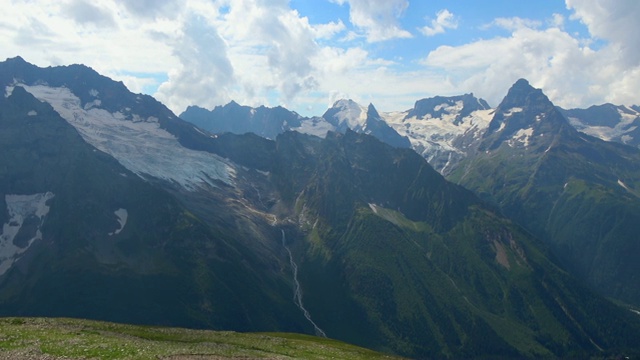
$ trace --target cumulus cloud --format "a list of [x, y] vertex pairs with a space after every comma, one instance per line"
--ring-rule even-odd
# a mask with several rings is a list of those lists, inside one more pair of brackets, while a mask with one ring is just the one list
[[342, 21], [341, 19], [336, 22], [332, 22], [325, 24], [320, 24], [313, 27], [317, 38], [322, 39], [329, 39], [342, 32], [347, 28]]
[[156, 97], [172, 109], [185, 109], [188, 105], [197, 104], [204, 106], [211, 106], [229, 101], [228, 95], [228, 88], [234, 84], [234, 70], [227, 56], [227, 49], [226, 44], [214, 27], [207, 23], [204, 18], [193, 16], [185, 25], [182, 36], [177, 41], [174, 50], [174, 56], [180, 60], [180, 67], [171, 71], [169, 75], [169, 80], [159, 87]]
[[106, 8], [100, 7], [92, 3], [87, 2], [83, 0], [73, 0], [63, 5], [63, 12], [77, 23], [83, 25], [91, 24], [100, 27], [114, 27], [116, 24], [112, 12]]
[[331, 0], [341, 5], [345, 3], [349, 3], [350, 9], [350, 22], [355, 26], [364, 32], [364, 35], [369, 42], [376, 42], [399, 38], [408, 38], [412, 37], [411, 33], [401, 28], [398, 21], [409, 5], [408, 0]]
[[424, 35], [428, 36], [432, 36], [438, 34], [444, 33], [448, 29], [455, 29], [458, 27], [458, 23], [453, 13], [449, 12], [446, 8], [441, 10], [436, 13], [436, 19], [431, 20], [431, 26], [423, 26], [420, 30]]
[[524, 18], [516, 17], [509, 18], [496, 18], [492, 23], [492, 25], [511, 31], [515, 31], [523, 29], [532, 28], [539, 28], [542, 24], [541, 22], [534, 20]]
[[14, 44], [30, 44], [38, 46], [49, 46], [55, 43], [57, 37], [56, 34], [49, 26], [38, 19], [30, 16], [25, 23], [11, 29], [14, 34], [13, 40]]
[[322, 37], [331, 36], [341, 30], [345, 24], [331, 23], [316, 27], [311, 26], [307, 18], [302, 16], [295, 10], [289, 9], [287, 1], [271, 2], [259, 0], [240, 0], [231, 3], [228, 12], [220, 25], [223, 36], [234, 45], [230, 56], [233, 62], [245, 70], [239, 77], [239, 82], [243, 84], [243, 89], [251, 93], [264, 93], [276, 88], [283, 103], [289, 102], [302, 92], [309, 91], [317, 87], [318, 82], [311, 60], [318, 52], [320, 48], [316, 39]]
[[636, 0], [566, 0], [567, 8], [574, 11], [573, 19], [578, 19], [586, 25], [593, 36], [602, 39], [607, 40], [621, 52], [626, 64], [635, 66], [640, 65], [640, 34], [638, 20], [640, 17], [640, 7]]
[[555, 12], [552, 16], [552, 17], [549, 22], [549, 24], [553, 27], [562, 28], [560, 29], [564, 28], [565, 20], [564, 16], [560, 14], [556, 13]]
[[179, 2], [176, 0], [117, 0], [117, 3], [119, 3], [123, 6], [132, 14], [137, 17], [153, 19], [160, 17], [173, 17], [179, 13]]
[[640, 91], [640, 83], [633, 83], [640, 72], [637, 67], [630, 67], [625, 65], [624, 55], [618, 51], [616, 46], [609, 46], [596, 50], [584, 45], [583, 41], [562, 30], [562, 22], [553, 22], [554, 26], [541, 30], [541, 23], [515, 19], [499, 19], [496, 24], [512, 31], [510, 36], [481, 40], [460, 46], [442, 46], [431, 52], [423, 63], [429, 68], [447, 73], [460, 91], [475, 91], [495, 105], [499, 102], [511, 84], [519, 78], [527, 78], [534, 86], [542, 88], [555, 104], [565, 107], [583, 107], [606, 101], [630, 104], [638, 101], [630, 98]]

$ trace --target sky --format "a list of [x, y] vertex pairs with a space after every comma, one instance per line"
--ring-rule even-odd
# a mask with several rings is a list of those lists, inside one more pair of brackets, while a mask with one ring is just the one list
[[17, 56], [41, 67], [82, 63], [115, 80], [121, 81], [133, 92], [152, 95], [179, 115], [187, 106], [196, 105], [209, 109], [233, 101], [250, 106], [284, 106], [305, 116], [320, 115], [339, 98], [350, 98], [364, 105], [373, 103], [379, 111], [405, 111], [421, 98], [472, 93], [497, 106], [512, 84], [520, 78], [526, 78], [534, 87], [541, 88], [555, 104], [567, 108], [586, 107], [607, 102], [628, 105], [640, 103], [640, 0], [630, 0], [317, 0], [1, 0], [3, 5], [0, 14], [0, 60]]

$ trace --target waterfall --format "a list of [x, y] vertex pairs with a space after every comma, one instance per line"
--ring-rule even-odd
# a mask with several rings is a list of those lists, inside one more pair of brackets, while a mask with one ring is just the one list
[[286, 238], [284, 230], [281, 230], [282, 236], [282, 244], [288, 254], [291, 268], [292, 268], [294, 285], [294, 296], [293, 300], [297, 307], [302, 311], [304, 316], [311, 324], [314, 328], [315, 334], [322, 337], [327, 337], [325, 332], [317, 326], [317, 324], [313, 321], [309, 312], [304, 306], [302, 296], [302, 290], [297, 276], [298, 272], [298, 268], [293, 258], [292, 253], [289, 248], [286, 244]]

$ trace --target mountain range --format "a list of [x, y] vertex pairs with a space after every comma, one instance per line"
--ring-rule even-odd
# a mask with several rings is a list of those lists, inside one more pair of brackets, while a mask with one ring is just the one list
[[[249, 108], [233, 103], [208, 111], [192, 107], [179, 117], [151, 97], [130, 93], [122, 83], [115, 82], [82, 65], [40, 68], [16, 57], [0, 63], [0, 80], [5, 96], [0, 99], [0, 218], [0, 316], [66, 316], [144, 324], [246, 331], [289, 331], [326, 336], [382, 351], [416, 358], [632, 356], [639, 353], [640, 320], [635, 307], [609, 301], [602, 294], [636, 305], [634, 246], [636, 148], [595, 139], [574, 129], [541, 92], [520, 79], [496, 109], [470, 94], [458, 97], [425, 99], [405, 113], [382, 114], [347, 100], [337, 102], [320, 118], [304, 118], [285, 109]], [[442, 164], [434, 169], [424, 156], [429, 145], [441, 152], [428, 160]], [[595, 271], [585, 272], [580, 260], [586, 258]], [[207, 128], [211, 116], [216, 116], [216, 128]], [[435, 128], [445, 129], [447, 135], [433, 134]], [[614, 282], [606, 289], [599, 278]], [[413, 151], [420, 143], [426, 151]]]
[[586, 109], [573, 109], [567, 110], [559, 108], [560, 111], [565, 117], [577, 130], [606, 141], [613, 141], [637, 147], [640, 146], [639, 125], [640, 127], [640, 108], [637, 106], [628, 106], [608, 104], [601, 104], [603, 105], [592, 106]]
[[509, 91], [507, 96], [499, 106], [475, 153], [461, 162], [448, 178], [473, 190], [482, 197], [500, 207], [503, 213], [521, 224], [538, 237], [546, 241], [571, 272], [605, 295], [634, 304], [640, 304], [640, 284], [635, 280], [640, 267], [632, 255], [640, 250], [636, 235], [640, 212], [640, 203], [636, 189], [640, 184], [640, 153], [637, 148], [612, 142], [606, 142], [577, 131], [539, 89], [534, 89], [524, 80], [519, 80]]
[[[550, 245], [555, 253], [572, 273], [604, 295], [640, 306], [640, 286], [635, 279], [639, 269], [632, 254], [637, 248], [635, 225], [638, 205], [636, 187], [638, 175], [636, 150], [612, 143], [626, 144], [636, 148], [640, 145], [637, 134], [640, 123], [640, 107], [605, 104], [583, 109], [566, 110], [555, 106], [540, 92], [535, 90], [523, 79], [514, 84], [513, 96], [509, 96], [495, 109], [471, 94], [451, 97], [436, 97], [419, 100], [411, 110], [381, 114], [380, 118], [398, 133], [410, 139], [412, 148], [424, 157], [437, 170], [449, 179], [473, 190], [485, 200], [496, 204], [505, 215], [516, 220]], [[339, 111], [339, 106], [334, 105], [327, 113], [340, 113], [349, 118], [341, 122], [359, 132], [360, 112]], [[581, 200], [568, 191], [576, 178], [586, 182], [588, 190], [579, 190]], [[341, 100], [335, 104], [349, 103], [353, 109], [359, 106], [351, 101]], [[564, 204], [563, 197], [571, 196], [571, 205]], [[522, 206], [533, 206], [537, 209], [522, 210]], [[553, 152], [561, 148], [563, 153]], [[525, 93], [537, 94], [529, 97]]]

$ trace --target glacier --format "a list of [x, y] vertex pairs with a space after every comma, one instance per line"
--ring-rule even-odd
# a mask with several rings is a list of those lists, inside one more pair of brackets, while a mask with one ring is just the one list
[[588, 135], [596, 137], [606, 141], [613, 141], [618, 138], [622, 141], [620, 142], [627, 144], [634, 140], [633, 137], [627, 134], [636, 130], [638, 126], [632, 126], [635, 121], [640, 117], [640, 113], [626, 106], [621, 109], [616, 109], [620, 117], [619, 122], [612, 124], [614, 126], [602, 126], [590, 125], [575, 117], [568, 117], [567, 119], [574, 128]]
[[[9, 95], [15, 86], [21, 86], [39, 100], [50, 104], [57, 113], [77, 130], [84, 140], [99, 150], [111, 155], [125, 167], [144, 179], [149, 176], [176, 183], [189, 190], [195, 190], [204, 185], [216, 186], [217, 180], [233, 186], [235, 175], [235, 169], [230, 163], [218, 156], [207, 152], [191, 150], [183, 147], [175, 136], [160, 127], [159, 119], [151, 117], [145, 119], [135, 114], [126, 114], [132, 109], [125, 109], [112, 113], [99, 107], [101, 103], [99, 98], [82, 106], [79, 98], [66, 87], [52, 87], [45, 85], [28, 85], [17, 83], [5, 90]], [[98, 95], [98, 91], [91, 91], [92, 95]]]
[[463, 153], [453, 142], [462, 136], [467, 135], [471, 135], [477, 139], [488, 126], [493, 116], [494, 109], [484, 110], [477, 110], [465, 117], [457, 125], [454, 121], [462, 109], [459, 103], [452, 106], [443, 103], [439, 108], [448, 111], [439, 118], [433, 118], [429, 116], [422, 118], [415, 117], [406, 118], [408, 112], [398, 112], [380, 113], [381, 117], [395, 130], [401, 135], [408, 137], [414, 149], [429, 160], [429, 155], [433, 154], [438, 151], [451, 152], [461, 154]]

